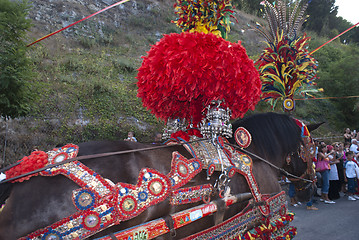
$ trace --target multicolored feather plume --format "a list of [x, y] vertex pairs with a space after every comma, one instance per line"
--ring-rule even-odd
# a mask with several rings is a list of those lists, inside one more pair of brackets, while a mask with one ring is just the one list
[[177, 0], [174, 6], [175, 8], [175, 12], [178, 16], [174, 23], [176, 23], [178, 27], [182, 29], [183, 32], [196, 32], [211, 33], [226, 39], [230, 30], [230, 23], [231, 25], [230, 17], [234, 17], [234, 12], [230, 0]]
[[288, 5], [284, 2], [279, 0], [275, 6], [271, 4], [267, 1], [263, 1], [264, 8], [269, 28], [268, 30], [258, 24], [256, 29], [267, 41], [268, 47], [266, 47], [256, 63], [259, 68], [260, 75], [262, 82], [262, 99], [269, 102], [274, 107], [279, 99], [283, 100], [288, 98], [292, 100], [295, 93], [300, 93], [303, 84], [313, 85], [316, 78], [317, 64], [316, 60], [310, 55], [307, 48], [310, 38], [305, 35], [299, 36], [299, 32], [302, 25], [308, 17], [304, 17], [304, 13], [307, 7], [307, 3], [302, 6], [298, 12], [300, 1], [297, 1], [287, 20], [287, 12]]

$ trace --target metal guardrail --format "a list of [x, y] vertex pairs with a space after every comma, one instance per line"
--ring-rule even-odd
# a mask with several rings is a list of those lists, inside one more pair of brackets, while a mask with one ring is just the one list
[[330, 139], [340, 139], [338, 138], [342, 139], [345, 137], [342, 136], [326, 136], [322, 137], [314, 137], [313, 140], [317, 140]]

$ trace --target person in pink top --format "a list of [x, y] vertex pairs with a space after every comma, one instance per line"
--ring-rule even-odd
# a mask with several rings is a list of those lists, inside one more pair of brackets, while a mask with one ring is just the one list
[[[320, 173], [322, 177], [322, 186], [321, 197], [320, 201], [322, 201], [327, 204], [334, 204], [335, 202], [329, 199], [328, 195], [329, 191], [329, 169], [327, 169], [320, 172]], [[321, 144], [318, 148], [318, 162], [320, 161], [324, 161], [328, 163], [328, 165], [330, 161], [329, 158], [330, 153], [327, 153], [327, 146], [326, 146], [323, 144]]]

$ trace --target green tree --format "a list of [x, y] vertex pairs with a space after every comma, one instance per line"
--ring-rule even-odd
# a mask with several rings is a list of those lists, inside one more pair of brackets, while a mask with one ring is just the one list
[[353, 31], [352, 29], [350, 33], [351, 33], [350, 41], [352, 41], [358, 43], [359, 43], [359, 28], [358, 27], [354, 28]]
[[233, 0], [233, 3], [236, 7], [238, 9], [248, 13], [251, 14], [259, 16], [263, 14], [260, 10], [262, 8], [260, 4], [263, 0]]
[[330, 29], [331, 26], [335, 20], [337, 14], [338, 8], [335, 4], [335, 0], [312, 0], [309, 4], [307, 9], [306, 12], [309, 16], [309, 18], [306, 24], [304, 25], [306, 30], [311, 30], [323, 36], [328, 36]]
[[319, 64], [319, 70], [318, 74], [319, 78], [317, 81], [319, 87], [324, 88], [324, 95], [331, 97], [338, 97], [330, 100], [336, 106], [330, 111], [339, 111], [341, 116], [342, 121], [334, 123], [339, 127], [343, 128], [345, 127], [358, 128], [359, 114], [358, 107], [358, 98], [341, 98], [344, 97], [358, 95], [359, 89], [358, 80], [359, 82], [359, 73], [356, 68], [359, 64], [359, 47], [353, 44], [345, 45], [341, 44], [338, 42], [333, 42], [318, 51], [314, 54]]
[[25, 43], [26, 34], [31, 25], [31, 21], [27, 18], [29, 7], [27, 0], [12, 1], [8, 0], [0, 0], [0, 116], [7, 117], [15, 117], [25, 115], [28, 110], [28, 106], [30, 94], [28, 92], [28, 80], [31, 75], [31, 66], [30, 61], [26, 54], [28, 50]]
[[[333, 64], [332, 65], [329, 72], [330, 76], [329, 81], [327, 88], [327, 93], [333, 96], [357, 96], [359, 91], [359, 87], [358, 83], [359, 79], [359, 73], [356, 69], [359, 64], [359, 52], [357, 49], [351, 48], [353, 51], [353, 55], [349, 54]], [[342, 99], [333, 100], [337, 107], [342, 112], [346, 122], [348, 126], [356, 128], [358, 127], [359, 116], [359, 112], [356, 106], [357, 101], [358, 103], [358, 98], [346, 98]]]

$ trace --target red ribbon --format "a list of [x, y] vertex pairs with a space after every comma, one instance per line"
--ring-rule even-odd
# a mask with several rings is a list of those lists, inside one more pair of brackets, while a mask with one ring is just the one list
[[311, 52], [309, 54], [311, 55], [318, 50], [324, 46], [337, 38], [350, 30], [358, 25], [359, 25], [359, 21], [358, 23], [352, 26], [335, 37], [325, 43]]
[[27, 45], [27, 47], [32, 46], [32, 45], [41, 41], [62, 31], [79, 23], [94, 16], [107, 10], [116, 6], [124, 3], [129, 1], [131, 0], [123, 0], [119, 2], [118, 2], [107, 7], [86, 17], [71, 24], [61, 29], [47, 35], [35, 41], [30, 44]]

